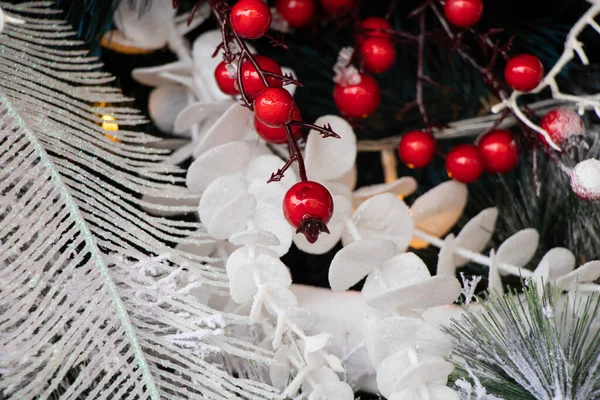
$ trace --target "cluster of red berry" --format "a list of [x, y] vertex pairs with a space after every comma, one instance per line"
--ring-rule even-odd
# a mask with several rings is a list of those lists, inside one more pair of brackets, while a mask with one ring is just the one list
[[[283, 167], [271, 176], [270, 181], [278, 181], [293, 162], [298, 162], [301, 181], [290, 188], [283, 199], [283, 212], [289, 223], [306, 236], [307, 240], [312, 243], [316, 241], [320, 232], [329, 232], [326, 225], [333, 215], [333, 199], [329, 191], [321, 184], [308, 180], [301, 153], [297, 142], [301, 137], [301, 126], [317, 129], [324, 137], [339, 137], [328, 127], [321, 127], [302, 122], [301, 115], [291, 94], [282, 87], [286, 83], [299, 84], [290, 77], [282, 75], [281, 67], [272, 59], [264, 56], [250, 54], [242, 39], [257, 39], [263, 37], [270, 28], [272, 17], [270, 9], [263, 0], [239, 0], [230, 10], [224, 1], [213, 6], [222, 28], [223, 38], [224, 60], [215, 69], [215, 78], [220, 89], [229, 96], [241, 95], [244, 105], [254, 111], [254, 125], [259, 136], [269, 143], [276, 144], [288, 143], [290, 148], [290, 157]], [[277, 8], [282, 15], [290, 20], [290, 25], [300, 26], [308, 22], [314, 11], [314, 4], [309, 0], [278, 1]], [[232, 54], [230, 43], [232, 39], [241, 50], [241, 54]]]

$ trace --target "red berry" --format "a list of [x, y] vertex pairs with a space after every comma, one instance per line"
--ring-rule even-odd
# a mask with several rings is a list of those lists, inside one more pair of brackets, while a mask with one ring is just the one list
[[334, 101], [341, 114], [349, 118], [365, 118], [372, 114], [378, 106], [380, 101], [380, 91], [379, 86], [373, 77], [367, 74], [360, 74], [361, 82], [355, 85], [351, 85], [343, 86], [339, 84], [335, 84], [333, 95]]
[[320, 0], [321, 5], [326, 12], [332, 14], [337, 14], [343, 11], [350, 11], [354, 6], [356, 0]]
[[[563, 144], [573, 137], [580, 136], [584, 136], [586, 131], [584, 123], [580, 116], [575, 111], [568, 109], [552, 109], [542, 119], [539, 126], [546, 131], [550, 136], [553, 142], [559, 145]], [[544, 137], [540, 135], [543, 145], [549, 145]]]
[[360, 27], [363, 32], [359, 37], [359, 46], [367, 37], [377, 37], [392, 40], [392, 34], [387, 32], [383, 32], [379, 30], [392, 30], [391, 25], [384, 18], [378, 17], [369, 17], [360, 22]]
[[222, 92], [229, 95], [235, 95], [239, 93], [235, 85], [236, 81], [235, 76], [231, 77], [227, 68], [227, 64], [223, 61], [215, 68], [215, 77], [217, 84]]
[[518, 164], [519, 158], [519, 153], [513, 136], [509, 131], [503, 130], [495, 130], [488, 133], [479, 141], [478, 148], [480, 158], [485, 170], [490, 173], [503, 173], [512, 169]]
[[468, 28], [476, 24], [481, 18], [483, 11], [483, 5], [482, 0], [446, 0], [444, 7], [444, 14], [447, 20], [452, 24], [460, 28]]
[[544, 69], [542, 64], [538, 58], [532, 55], [525, 54], [521, 54], [510, 59], [507, 64], [504, 71], [505, 80], [509, 86], [516, 90], [525, 92], [530, 91], [537, 87], [542, 80], [544, 75]]
[[392, 41], [379, 37], [373, 37], [363, 40], [360, 48], [360, 52], [363, 58], [365, 69], [370, 72], [377, 73], [381, 73], [386, 71], [393, 66], [396, 56], [395, 46]]
[[[255, 97], [266, 87], [253, 64], [249, 61], [245, 61], [242, 65], [242, 83], [245, 93], [252, 99]], [[261, 70], [281, 75], [282, 71], [279, 65], [272, 59], [265, 56], [257, 55], [253, 57]], [[270, 87], [282, 87], [282, 80], [268, 76], [267, 81]]]
[[314, 16], [316, 7], [315, 0], [276, 0], [275, 7], [278, 12], [291, 28], [299, 28], [308, 24]]
[[[267, 142], [274, 144], [280, 144], [287, 143], [288, 139], [286, 129], [284, 126], [279, 127], [275, 128], [267, 126], [261, 122], [255, 116], [254, 121], [255, 128], [259, 136]], [[301, 127], [294, 125], [295, 126], [290, 126], [293, 136], [297, 138], [301, 137]], [[292, 120], [297, 121], [301, 121], [302, 119], [299, 109], [296, 107], [293, 113]]]
[[279, 127], [291, 121], [294, 110], [296, 107], [293, 98], [289, 92], [282, 88], [270, 88], [270, 87], [263, 90], [256, 98], [254, 102], [255, 116], [260, 122], [270, 127]]
[[410, 131], [402, 136], [401, 140], [398, 147], [398, 153], [402, 162], [410, 168], [421, 168], [426, 166], [430, 163], [434, 156], [436, 151], [436, 142], [432, 135], [421, 131]]
[[320, 232], [324, 232], [329, 233], [326, 225], [331, 219], [333, 212], [333, 199], [329, 191], [319, 183], [311, 181], [304, 181], [296, 184], [289, 189], [285, 195], [283, 201], [283, 213], [288, 222], [295, 228], [297, 233], [303, 233], [308, 241], [313, 244], [316, 241]]
[[471, 183], [479, 179], [483, 172], [483, 166], [478, 154], [477, 148], [473, 145], [469, 144], [460, 144], [451, 149], [446, 158], [446, 170], [449, 177], [463, 183]]
[[257, 39], [264, 35], [270, 27], [272, 15], [268, 6], [263, 0], [240, 0], [232, 7], [230, 18], [233, 30], [241, 37], [247, 39]]

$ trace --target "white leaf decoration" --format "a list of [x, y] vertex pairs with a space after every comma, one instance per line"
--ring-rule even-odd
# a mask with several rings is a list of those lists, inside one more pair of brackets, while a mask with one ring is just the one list
[[396, 246], [393, 242], [385, 240], [362, 240], [350, 244], [336, 253], [331, 263], [329, 271], [329, 282], [333, 291], [345, 291], [357, 283], [374, 269], [388, 260], [396, 253]]
[[137, 68], [132, 71], [132, 77], [138, 82], [148, 86], [155, 87], [170, 85], [174, 85], [175, 83], [173, 79], [169, 77], [165, 77], [164, 74], [184, 76], [190, 74], [193, 68], [192, 63], [188, 60], [182, 60], [158, 66], [141, 68]]
[[420, 355], [414, 355], [419, 358], [416, 363], [409, 351], [401, 351], [396, 354], [384, 360], [377, 369], [377, 381], [381, 394], [388, 397], [393, 393], [409, 387], [417, 386], [421, 384], [446, 378], [454, 369], [453, 365], [443, 359], [443, 358], [426, 354]]
[[134, 43], [137, 48], [152, 50], [160, 49], [166, 45], [169, 35], [170, 24], [174, 28], [174, 23], [173, 18], [176, 11], [168, 2], [159, 2], [148, 11], [140, 15], [138, 9], [126, 3], [121, 3], [116, 11], [114, 15], [113, 21], [118, 30], [128, 39]]
[[229, 202], [241, 196], [246, 196], [246, 182], [238, 175], [226, 175], [216, 179], [208, 185], [201, 198], [198, 210], [200, 218], [204, 225], [209, 225], [218, 210], [224, 206]]
[[325, 358], [328, 364], [332, 370], [338, 373], [345, 373], [346, 371], [343, 365], [341, 360], [336, 356], [332, 354], [326, 354]]
[[488, 290], [491, 294], [495, 292], [498, 295], [504, 295], [504, 290], [502, 284], [501, 277], [497, 265], [498, 259], [496, 254], [493, 248], [490, 253], [490, 263], [488, 279]]
[[229, 237], [229, 241], [233, 244], [239, 246], [259, 246], [268, 247], [281, 245], [279, 239], [273, 234], [269, 232], [260, 230], [261, 231], [246, 231], [235, 233]]
[[456, 268], [454, 262], [454, 254], [453, 250], [455, 246], [454, 241], [454, 235], [450, 233], [445, 239], [443, 245], [440, 250], [438, 254], [437, 270], [436, 275], [442, 275], [455, 276]]
[[247, 165], [250, 159], [251, 148], [244, 142], [230, 142], [214, 148], [204, 153], [191, 164], [188, 170], [186, 178], [186, 185], [192, 192], [199, 193], [203, 192], [211, 182], [220, 177], [231, 174], [240, 173]]
[[357, 168], [355, 163], [353, 167], [344, 174], [336, 179], [336, 181], [342, 184], [348, 188], [351, 191], [355, 189], [357, 182], [357, 175], [358, 173]]
[[253, 196], [249, 194], [245, 194], [235, 198], [216, 210], [213, 216], [207, 226], [207, 231], [214, 239], [225, 240], [237, 233], [246, 230], [249, 219], [255, 214], [256, 202]]
[[[413, 221], [408, 208], [402, 200], [389, 193], [385, 193], [371, 198], [362, 203], [353, 214], [352, 219], [363, 239], [376, 240], [388, 240], [392, 241], [396, 244], [398, 252], [404, 251], [408, 246], [413, 235]], [[344, 245], [351, 243], [354, 239], [349, 236], [345, 236]], [[380, 210], [386, 210], [385, 214]]]
[[417, 187], [417, 183], [415, 179], [411, 177], [402, 177], [392, 182], [361, 187], [353, 192], [353, 199], [356, 205], [360, 204], [363, 201], [373, 196], [384, 193], [390, 193], [397, 196], [399, 195], [405, 197], [413, 193]]
[[357, 142], [355, 134], [351, 126], [343, 119], [337, 116], [328, 115], [318, 118], [315, 122], [316, 125], [324, 126], [322, 125], [330, 124], [332, 128], [340, 137], [339, 139], [333, 138], [322, 138], [317, 131], [311, 130], [308, 136], [305, 151], [305, 162], [307, 175], [313, 180], [318, 181], [334, 180], [346, 174], [354, 165], [356, 159], [357, 147]]
[[[291, 277], [289, 284], [283, 280], [283, 275], [279, 278], [275, 279], [271, 278], [262, 280], [267, 281], [263, 285], [271, 301], [265, 305], [267, 310], [271, 315], [277, 316], [281, 311], [288, 312], [288, 310], [297, 308], [298, 305], [296, 296], [289, 290], [291, 283]], [[280, 265], [284, 265], [282, 262]], [[288, 278], [289, 276], [289, 270], [288, 272]]]
[[452, 342], [450, 337], [436, 329], [424, 321], [413, 317], [395, 316], [380, 319], [368, 313], [364, 323], [364, 332], [365, 340], [370, 359], [376, 369], [384, 359], [400, 351], [411, 347], [421, 349], [427, 353], [443, 357], [449, 356], [452, 351]]
[[305, 351], [311, 353], [315, 352], [322, 349], [328, 345], [329, 345], [332, 339], [332, 335], [325, 333], [321, 333], [314, 336], [309, 336], [304, 339], [305, 345]]
[[313, 391], [308, 398], [308, 400], [354, 400], [354, 393], [351, 387], [347, 383], [343, 382], [327, 382], [329, 383], [321, 384], [317, 385], [313, 390]]
[[287, 311], [287, 317], [295, 324], [301, 329], [305, 331], [311, 329], [318, 321], [318, 317], [312, 312], [302, 308], [294, 308]]
[[[462, 229], [455, 239], [455, 246], [463, 248], [478, 253], [484, 249], [492, 236], [498, 214], [498, 210], [495, 208], [489, 208], [482, 211], [476, 216], [471, 219]], [[465, 265], [469, 260], [455, 254], [455, 265], [458, 267]]]
[[440, 400], [460, 400], [458, 394], [453, 390], [446, 386], [439, 384], [441, 385], [428, 385], [427, 390], [428, 396], [429, 394], [429, 399], [422, 396], [420, 391], [416, 388], [411, 388], [403, 390], [402, 391], [393, 393], [387, 400], [427, 400], [431, 399]]
[[290, 375], [291, 371], [291, 367], [288, 360], [288, 354], [292, 351], [288, 345], [282, 345], [276, 350], [274, 358], [274, 362], [270, 365], [269, 374], [272, 385], [277, 388], [281, 390], [285, 388], [288, 382]]
[[534, 275], [543, 275], [545, 283], [549, 280], [554, 280], [574, 270], [576, 263], [574, 254], [569, 249], [557, 247], [551, 249], [545, 254], [534, 272]]
[[160, 130], [167, 133], [173, 133], [175, 119], [180, 112], [187, 106], [188, 100], [188, 91], [184, 86], [164, 85], [153, 90], [150, 94], [148, 108], [151, 119]]
[[317, 242], [312, 244], [308, 242], [302, 233], [294, 234], [293, 240], [295, 245], [301, 250], [309, 254], [323, 254], [329, 251], [338, 243], [345, 228], [345, 221], [350, 217], [351, 209], [351, 203], [348, 198], [341, 196], [334, 196], [334, 211], [331, 219], [327, 226], [329, 230], [329, 234], [325, 233], [321, 234]]
[[[228, 108], [206, 133], [202, 139], [194, 150], [193, 155], [197, 158], [204, 153], [218, 146], [231, 142], [241, 141], [246, 137], [251, 130], [253, 114], [249, 109], [241, 106], [237, 103], [233, 103]], [[186, 130], [187, 121], [192, 122], [186, 116], [186, 121], [182, 120], [186, 115], [181, 115], [175, 122], [175, 130]]]
[[592, 282], [600, 278], [600, 261], [597, 260], [588, 262], [571, 272], [555, 280], [556, 285], [566, 291], [570, 291], [576, 288], [577, 283]]
[[[215, 115], [224, 115], [225, 112], [233, 106], [239, 106], [236, 102], [230, 101], [221, 101], [217, 102], [213, 101], [207, 101], [203, 102], [195, 102], [188, 104], [181, 108], [174, 118], [172, 124], [172, 131], [177, 134], [182, 134], [189, 131], [192, 126], [214, 118]], [[232, 131], [231, 133], [232, 141], [243, 139], [242, 133], [245, 131], [239, 131], [234, 136]], [[194, 152], [196, 157], [203, 152], [196, 149], [195, 147]], [[213, 124], [217, 123], [220, 120], [217, 119]]]
[[[61, 19], [61, 12], [46, 2], [21, 2], [1, 5], [8, 15], [23, 17], [28, 23], [18, 27], [7, 24], [0, 38], [0, 63], [4, 70], [0, 84], [0, 203], [0, 241], [11, 250], [2, 253], [0, 307], [3, 312], [0, 350], [2, 362], [1, 397], [30, 399], [61, 398], [119, 399], [136, 397], [142, 400], [169, 398], [192, 398], [219, 390], [219, 398], [247, 397], [276, 399], [280, 392], [266, 384], [233, 377], [222, 362], [207, 360], [215, 352], [226, 359], [263, 366], [269, 364], [273, 355], [245, 338], [230, 337], [228, 326], [248, 323], [237, 316], [211, 309], [204, 303], [212, 290], [222, 291], [225, 272], [205, 257], [184, 252], [180, 249], [208, 243], [201, 224], [152, 216], [141, 209], [149, 205], [140, 199], [149, 194], [160, 204], [169, 204], [165, 199], [192, 198], [172, 183], [178, 181], [164, 151], [151, 147], [159, 140], [135, 128], [144, 118], [114, 86], [104, 86], [115, 78], [100, 69], [96, 58], [86, 56], [87, 50], [69, 25]], [[110, 133], [122, 140], [116, 143], [105, 136], [100, 117], [106, 113], [114, 117], [120, 131]], [[174, 14], [170, 2], [155, 2], [158, 16], [162, 23]], [[162, 41], [161, 30], [140, 39]], [[175, 211], [178, 207], [164, 206], [163, 212]], [[138, 10], [132, 10], [131, 16], [138, 17]], [[204, 292], [196, 297], [197, 288]]]
[[[410, 208], [416, 228], [436, 237], [441, 237], [447, 233], [456, 223], [461, 216], [467, 203], [468, 190], [466, 185], [456, 181], [450, 180], [436, 186], [416, 199]], [[424, 247], [429, 244], [415, 237], [412, 244], [416, 247]]]
[[[539, 241], [539, 234], [535, 229], [529, 228], [517, 232], [502, 243], [496, 253], [496, 261], [502, 263], [513, 265], [519, 267], [525, 266], [535, 254]], [[500, 275], [507, 275], [501, 271], [500, 271]]]
[[[266, 185], [270, 185], [266, 188], [277, 186], [280, 186], [286, 190], [299, 181], [295, 173], [292, 169], [288, 169], [283, 178], [277, 182], [266, 183], [272, 174], [282, 167], [283, 163], [282, 159], [274, 155], [265, 155], [254, 158], [250, 162], [246, 170], [246, 180], [249, 182], [257, 181]], [[282, 204], [277, 204], [278, 208]]]
[[233, 252], [229, 257], [226, 265], [227, 275], [230, 281], [230, 290], [232, 298], [235, 302], [241, 304], [249, 302], [257, 292], [257, 288], [253, 276], [253, 271], [256, 271], [262, 282], [269, 282], [284, 288], [291, 286], [291, 278], [288, 269], [280, 260], [276, 253], [266, 248], [258, 247], [254, 248], [254, 257], [251, 257], [251, 249], [243, 247]]

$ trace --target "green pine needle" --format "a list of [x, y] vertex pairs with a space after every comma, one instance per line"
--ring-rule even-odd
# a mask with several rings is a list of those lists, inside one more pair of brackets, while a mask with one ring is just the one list
[[600, 294], [596, 293], [586, 296], [575, 293], [564, 295], [547, 286], [540, 295], [535, 284], [525, 283], [521, 295], [515, 292], [501, 297], [493, 296], [483, 303], [483, 309], [476, 311], [467, 311], [461, 321], [454, 320], [446, 331], [454, 338], [455, 348], [451, 360], [457, 367], [450, 381], [461, 383], [468, 382], [472, 387], [481, 389], [475, 398], [486, 398], [480, 394], [499, 396], [508, 400], [588, 400], [600, 398], [600, 332], [597, 325], [600, 308]]

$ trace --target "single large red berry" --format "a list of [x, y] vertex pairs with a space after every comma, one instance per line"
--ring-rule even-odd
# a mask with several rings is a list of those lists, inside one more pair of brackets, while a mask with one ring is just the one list
[[288, 91], [282, 88], [272, 88], [270, 87], [263, 90], [256, 98], [254, 102], [255, 116], [262, 123], [270, 127], [279, 127], [291, 121], [296, 106], [292, 96]]
[[355, 85], [351, 85], [343, 86], [339, 84], [335, 84], [333, 95], [334, 101], [337, 107], [343, 116], [350, 118], [365, 118], [372, 114], [377, 108], [380, 102], [380, 88], [374, 78], [367, 74], [360, 74], [361, 82]]
[[360, 26], [362, 33], [359, 39], [359, 44], [362, 44], [363, 40], [369, 37], [377, 37], [392, 40], [392, 34], [384, 31], [391, 31], [392, 28], [388, 21], [383, 18], [379, 17], [368, 17], [361, 21]]
[[[242, 83], [245, 93], [252, 99], [258, 95], [262, 90], [266, 88], [255, 67], [250, 61], [245, 61], [242, 65], [241, 71], [242, 75]], [[266, 56], [256, 55], [254, 58], [260, 69], [264, 71], [274, 73], [280, 75], [282, 74], [282, 70], [276, 61]], [[272, 77], [268, 77], [267, 81], [270, 87], [282, 87], [282, 80]]]
[[483, 167], [476, 146], [469, 144], [460, 144], [451, 149], [446, 158], [446, 170], [449, 177], [463, 183], [471, 183], [479, 179], [483, 172]]
[[370, 37], [363, 40], [361, 45], [360, 50], [364, 63], [364, 67], [367, 71], [375, 73], [381, 73], [386, 71], [393, 66], [396, 56], [395, 46], [391, 40], [379, 37]]
[[[561, 145], [568, 144], [568, 141], [577, 136], [584, 136], [586, 131], [584, 123], [580, 116], [573, 110], [560, 108], [562, 109], [554, 109], [545, 114], [540, 123], [540, 127], [548, 133], [555, 144]], [[543, 144], [547, 146], [549, 144], [544, 137], [540, 135]]]
[[421, 168], [426, 166], [430, 163], [434, 156], [436, 151], [436, 142], [434, 138], [431, 134], [421, 131], [411, 131], [404, 134], [401, 139], [398, 148], [398, 153], [402, 162], [410, 168]]
[[444, 7], [444, 14], [447, 20], [452, 24], [460, 28], [468, 28], [476, 24], [480, 19], [483, 13], [483, 5], [482, 0], [446, 0]]
[[227, 68], [227, 64], [223, 61], [218, 64], [215, 70], [215, 77], [217, 84], [222, 92], [229, 95], [235, 95], [239, 93], [236, 87], [236, 78], [231, 76]]
[[[264, 124], [255, 116], [254, 121], [254, 125], [257, 132], [260, 137], [269, 143], [276, 144], [280, 144], [287, 143], [288, 139], [287, 132], [285, 126], [277, 127], [273, 128], [268, 126]], [[290, 128], [294, 137], [299, 138], [301, 135], [301, 127], [293, 124]], [[301, 121], [302, 119], [299, 109], [295, 107], [292, 117], [292, 120], [297, 121]]]
[[478, 146], [479, 155], [484, 168], [488, 173], [503, 173], [512, 169], [518, 164], [519, 158], [519, 152], [513, 136], [509, 131], [503, 130], [495, 130], [488, 133], [479, 141]]
[[277, 0], [275, 4], [276, 9], [281, 16], [288, 24], [292, 28], [300, 28], [308, 24], [314, 16], [316, 8], [315, 0]]
[[270, 26], [272, 17], [268, 5], [262, 0], [240, 0], [232, 7], [230, 19], [233, 30], [241, 37], [247, 39], [256, 39], [262, 37], [268, 30]]
[[542, 80], [544, 75], [544, 69], [540, 60], [535, 56], [527, 54], [522, 54], [514, 57], [508, 61], [504, 71], [505, 80], [509, 86], [516, 90], [525, 92], [530, 91], [537, 87]]
[[330, 233], [326, 225], [330, 220], [332, 216], [334, 207], [333, 203], [333, 199], [329, 191], [322, 185], [316, 182], [310, 181], [304, 181], [296, 184], [289, 189], [285, 195], [283, 201], [283, 213], [288, 222], [295, 228], [297, 233], [303, 233], [310, 243], [315, 243], [320, 232]]
[[338, 14], [344, 11], [351, 11], [355, 4], [355, 0], [320, 0], [321, 5], [326, 12], [332, 14]]

